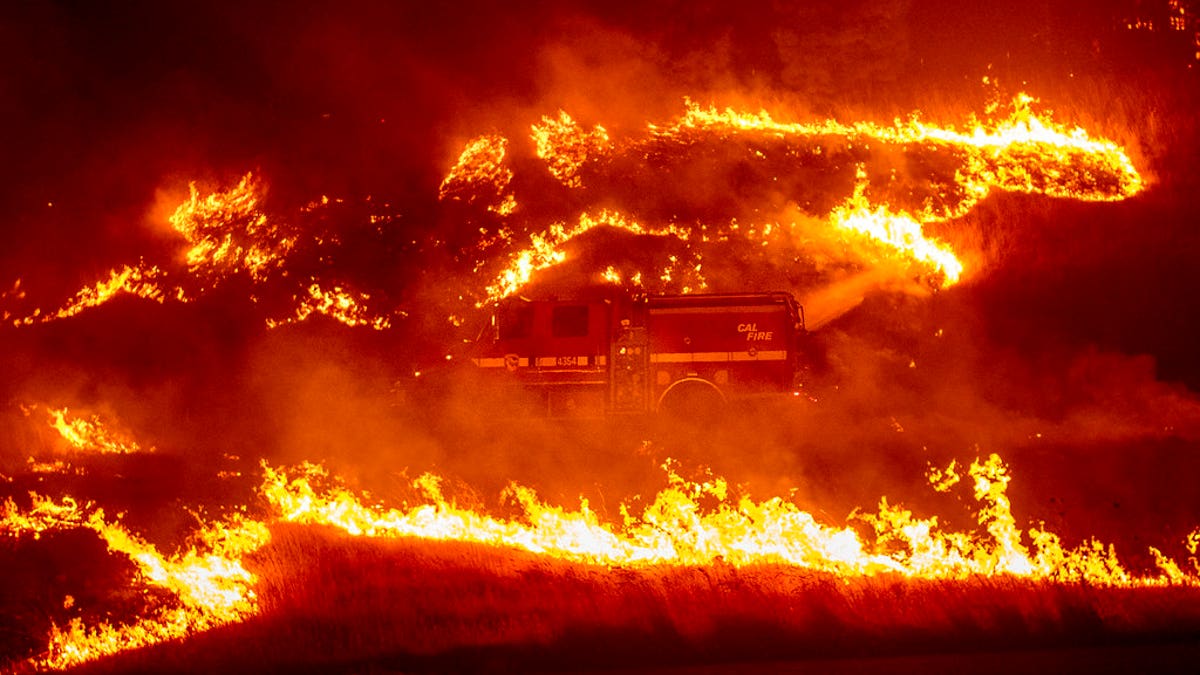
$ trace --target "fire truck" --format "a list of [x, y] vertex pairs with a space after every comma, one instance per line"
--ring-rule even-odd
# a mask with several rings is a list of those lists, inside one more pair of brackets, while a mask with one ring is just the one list
[[514, 297], [499, 303], [484, 336], [476, 343], [471, 359], [483, 378], [522, 388], [538, 417], [606, 417], [658, 413], [688, 415], [712, 413], [738, 401], [795, 394], [805, 365], [805, 333], [803, 310], [789, 292], [731, 294], [655, 295], [598, 298], [589, 300], [528, 300]]

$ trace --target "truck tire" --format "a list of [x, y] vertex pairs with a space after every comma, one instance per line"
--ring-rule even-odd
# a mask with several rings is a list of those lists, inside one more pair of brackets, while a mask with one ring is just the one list
[[723, 394], [717, 386], [705, 379], [693, 377], [679, 380], [670, 385], [661, 395], [658, 402], [658, 412], [660, 416], [681, 421], [686, 421], [694, 425], [703, 425], [708, 421], [717, 421], [725, 414], [726, 400]]

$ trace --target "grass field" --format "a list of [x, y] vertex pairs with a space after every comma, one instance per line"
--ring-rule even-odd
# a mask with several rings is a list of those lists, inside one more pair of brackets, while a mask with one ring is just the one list
[[[168, 557], [203, 524], [242, 510], [269, 526], [270, 539], [240, 559], [253, 576], [254, 608], [232, 622], [207, 629], [198, 622], [181, 638], [119, 653], [73, 668], [82, 673], [235, 672], [505, 672], [738, 667], [770, 672], [808, 663], [812, 672], [853, 668], [973, 669], [1026, 657], [1044, 665], [1078, 652], [1085, 662], [1109, 666], [1108, 648], [1127, 660], [1156, 659], [1159, 672], [1186, 671], [1200, 637], [1200, 586], [1191, 583], [1123, 588], [1084, 582], [1065, 583], [995, 574], [928, 580], [895, 573], [838, 574], [770, 560], [735, 565], [718, 558], [703, 564], [594, 564], [489, 544], [390, 536], [354, 536], [332, 525], [287, 523], [257, 491], [263, 470], [254, 458], [219, 463], [158, 450], [124, 455], [75, 455], [62, 465], [60, 443], [22, 415], [9, 421], [35, 431], [16, 439], [48, 461], [10, 461], [2, 488], [18, 513], [32, 507], [27, 492], [76, 497]], [[945, 459], [913, 445], [932, 443], [937, 424], [890, 414], [850, 428], [817, 412], [768, 428], [727, 428], [683, 454], [678, 470], [698, 480], [724, 475], [733, 494], [762, 500], [779, 493], [827, 526], [853, 526], [865, 542], [872, 541], [869, 523], [845, 517], [855, 509], [870, 514], [882, 494], [923, 518], [936, 514], [943, 528], [989, 536], [976, 520], [969, 487], [943, 494], [931, 490], [921, 465]], [[1154, 575], [1153, 545], [1194, 577], [1196, 561], [1183, 539], [1196, 528], [1195, 442], [1177, 437], [1088, 441], [1065, 433], [1020, 444], [1021, 425], [1009, 431], [1012, 512], [1021, 531], [1043, 524], [1071, 548], [1095, 536], [1113, 549], [1132, 575]], [[127, 625], [178, 607], [181, 599], [164, 587], [146, 582], [147, 569], [80, 524], [66, 524], [39, 534], [0, 537], [0, 656], [10, 669], [25, 670], [46, 652], [49, 635], [76, 619], [86, 626]], [[657, 456], [682, 446], [585, 442], [559, 429], [482, 441], [459, 429], [459, 441], [513, 459], [502, 477], [536, 486], [547, 505], [575, 509], [580, 493], [589, 498], [599, 521], [619, 530], [621, 502], [636, 516], [665, 479]], [[527, 522], [529, 513], [494, 496], [500, 477], [465, 464], [443, 484], [447, 499], [511, 522]], [[400, 473], [364, 471], [348, 482], [395, 506], [421, 497]], [[754, 462], [724, 450], [739, 443], [754, 450]], [[696, 502], [703, 512], [717, 505], [706, 496]]]
[[329, 528], [277, 525], [272, 542], [253, 557], [262, 612], [248, 622], [79, 667], [76, 672], [264, 672], [561, 671], [738, 664], [748, 667], [780, 660], [821, 662], [957, 654], [965, 658], [993, 651], [1093, 649], [1118, 645], [1144, 654], [1169, 654], [1200, 636], [1200, 589], [1175, 587], [1132, 590], [1033, 582], [1003, 577], [931, 582], [887, 576], [847, 579], [780, 565], [636, 568], [611, 568], [554, 561], [532, 554], [471, 544], [357, 539]]

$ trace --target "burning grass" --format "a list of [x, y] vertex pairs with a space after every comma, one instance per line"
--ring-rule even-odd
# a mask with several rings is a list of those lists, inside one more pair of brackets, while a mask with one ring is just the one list
[[[682, 434], [649, 445], [598, 437], [584, 442], [560, 428], [469, 429], [443, 410], [441, 444], [476, 451], [456, 464], [383, 432], [373, 441], [396, 452], [366, 468], [359, 454], [316, 465], [294, 465], [300, 455], [319, 456], [324, 436], [295, 433], [257, 455], [183, 458], [169, 438], [82, 406], [59, 418], [57, 405], [15, 409], [11, 425], [32, 430], [13, 439], [26, 452], [70, 462], [60, 471], [12, 462], [3, 489], [17, 515], [32, 511], [31, 489], [58, 502], [75, 496], [80, 511], [36, 540], [21, 531], [2, 538], [15, 579], [4, 591], [14, 617], [2, 655], [10, 666], [45, 657], [68, 637], [86, 642], [86, 630], [168, 620], [180, 607], [201, 612], [141, 642], [89, 654], [83, 672], [455, 670], [659, 666], [772, 660], [852, 659], [1011, 649], [1092, 650], [1113, 641], [1140, 650], [1200, 636], [1195, 533], [1195, 441], [1182, 426], [1166, 438], [1120, 425], [1114, 441], [1101, 444], [1096, 419], [1115, 419], [1114, 409], [1052, 423], [997, 408], [955, 431], [953, 408], [923, 415], [923, 397], [858, 396], [848, 383], [842, 396]], [[190, 575], [210, 552], [229, 555], [244, 600], [234, 615], [217, 615], [171, 584]], [[236, 526], [241, 513], [264, 535], [237, 550], [199, 534]], [[329, 433], [353, 422], [370, 429], [368, 409], [350, 405], [344, 417], [324, 405], [319, 428]], [[77, 418], [98, 438], [137, 444], [143, 452], [105, 452], [105, 443], [72, 443]], [[984, 451], [962, 455], [970, 438], [982, 438], [1012, 461], [1012, 474]], [[931, 542], [917, 537], [926, 526], [948, 546], [930, 567]], [[406, 463], [418, 472], [441, 465], [442, 483], [397, 473]], [[1098, 572], [1055, 556], [1079, 551], [1100, 564]], [[1062, 546], [1045, 549], [1040, 530], [1061, 535]], [[683, 459], [665, 473], [655, 468], [667, 455]], [[866, 369], [862, 375], [873, 388], [888, 378]], [[948, 481], [950, 457], [957, 457], [957, 486]], [[360, 436], [346, 436], [337, 447], [358, 447]], [[1159, 547], [1171, 564], [1156, 560], [1149, 547]], [[533, 489], [501, 491], [511, 480]], [[1156, 429], [1137, 407], [1129, 414]], [[1171, 419], [1192, 419], [1183, 407]]]
[[[6, 644], [10, 666], [40, 652], [34, 632], [52, 637], [50, 665], [73, 664], [77, 672], [317, 672], [575, 669], [581, 667], [654, 667], [775, 660], [852, 659], [955, 653], [968, 660], [987, 650], [1093, 648], [1115, 643], [1153, 650], [1157, 644], [1193, 640], [1200, 634], [1200, 590], [1187, 569], [1177, 580], [1164, 568], [1097, 577], [1094, 571], [1073, 576], [1067, 568], [1031, 573], [1022, 566], [1022, 538], [1034, 564], [1044, 563], [1041, 543], [1034, 549], [1018, 530], [1005, 530], [1004, 469], [995, 458], [959, 471], [973, 479], [980, 510], [979, 533], [944, 535], [950, 545], [965, 536], [973, 542], [973, 559], [925, 570], [917, 555], [920, 543], [895, 540], [914, 520], [892, 523], [864, 555], [896, 567], [854, 572], [843, 560], [798, 562], [770, 548], [751, 556], [738, 548], [755, 539], [706, 529], [737, 526], [737, 513], [764, 535], [790, 523], [789, 509], [773, 527], [770, 504], [739, 500], [734, 512], [718, 479], [699, 484], [668, 473], [668, 487], [622, 526], [593, 523], [618, 541], [617, 552], [655, 542], [665, 560], [616, 559], [617, 553], [577, 552], [582, 531], [563, 526], [578, 515], [525, 495], [516, 514], [493, 520], [485, 506], [466, 511], [445, 500], [423, 476], [415, 490], [435, 504], [386, 511], [316, 469], [264, 470], [261, 520], [211, 519], [178, 550], [150, 544], [97, 510], [65, 500], [49, 511], [23, 499], [8, 506], [9, 561], [34, 582], [25, 603], [42, 617], [21, 627], [26, 639]], [[237, 611], [226, 616], [196, 594], [227, 577], [236, 582]], [[866, 533], [900, 510], [881, 504], [879, 516], [862, 519], [857, 536], [869, 543]], [[32, 607], [34, 596], [66, 596], [59, 606]], [[949, 487], [952, 469], [929, 476], [935, 487]], [[195, 577], [203, 570], [203, 589], [178, 582]], [[219, 557], [236, 573], [231, 576], [212, 567]], [[39, 559], [58, 574], [38, 576]], [[243, 530], [254, 533], [253, 542], [232, 539]], [[1111, 551], [1095, 550], [1098, 559], [1116, 562]], [[839, 541], [855, 534], [826, 527]], [[115, 650], [98, 641], [130, 641]], [[110, 570], [89, 582], [88, 569]]]
[[513, 671], [616, 667], [647, 667], [795, 659], [856, 658], [936, 653], [1157, 643], [1194, 638], [1200, 627], [1200, 590], [1193, 588], [1120, 589], [1082, 584], [1050, 584], [1003, 576], [947, 581], [916, 580], [890, 575], [849, 579], [777, 564], [630, 568], [574, 563], [472, 543], [361, 539], [327, 527], [275, 525], [271, 543], [254, 555], [251, 568], [259, 577], [261, 614], [245, 623], [92, 664], [75, 672], [320, 672], [490, 670]]

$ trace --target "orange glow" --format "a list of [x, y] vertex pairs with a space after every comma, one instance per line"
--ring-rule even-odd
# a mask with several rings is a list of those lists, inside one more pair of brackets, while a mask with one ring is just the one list
[[[856, 513], [844, 524], [824, 522], [800, 504], [780, 497], [753, 500], [720, 478], [686, 481], [669, 461], [664, 467], [667, 485], [641, 509], [622, 504], [620, 522], [607, 522], [582, 499], [575, 509], [550, 505], [529, 488], [512, 483], [502, 496], [520, 512], [508, 518], [457, 505], [442, 494], [440, 477], [427, 473], [414, 481], [421, 503], [391, 506], [349, 489], [319, 464], [280, 468], [265, 464], [257, 496], [266, 513], [258, 520], [242, 512], [205, 523], [179, 551], [164, 552], [91, 504], [33, 494], [20, 506], [12, 498], [0, 504], [0, 535], [38, 538], [53, 530], [91, 530], [116, 554], [137, 564], [137, 591], [164, 590], [172, 601], [130, 624], [85, 625], [78, 620], [54, 628], [36, 667], [65, 668], [110, 654], [179, 638], [244, 620], [260, 612], [248, 557], [271, 541], [270, 526], [281, 523], [337, 528], [352, 536], [460, 541], [518, 550], [579, 564], [634, 569], [673, 566], [784, 564], [849, 579], [877, 575], [955, 581], [998, 576], [1114, 587], [1200, 586], [1200, 528], [1187, 537], [1188, 562], [1180, 563], [1150, 548], [1158, 569], [1147, 575], [1129, 571], [1112, 546], [1091, 539], [1071, 549], [1043, 525], [1020, 526], [1006, 491], [1012, 478], [999, 455], [929, 471], [928, 481], [935, 491], [965, 490], [980, 527], [957, 532], [882, 497], [874, 511]], [[1031, 112], [1032, 98], [1021, 94], [1007, 118], [954, 128], [912, 120], [890, 124], [778, 123], [765, 111], [756, 114], [688, 105], [685, 114], [667, 126], [648, 125], [651, 139], [668, 139], [687, 133], [783, 138], [801, 143], [827, 137], [898, 146], [950, 147], [962, 163], [945, 193], [915, 209], [889, 203], [860, 163], [850, 195], [816, 218], [827, 236], [867, 262], [900, 262], [920, 269], [944, 289], [969, 273], [951, 246], [926, 235], [924, 226], [963, 216], [995, 189], [1085, 201], [1126, 200], [1145, 186], [1122, 148]], [[249, 173], [233, 188], [204, 195], [192, 183], [189, 197], [169, 218], [188, 246], [181, 257], [189, 277], [167, 290], [161, 269], [142, 264], [114, 269], [109, 279], [82, 289], [59, 311], [14, 320], [18, 326], [75, 315], [125, 292], [149, 299], [185, 301], [238, 273], [258, 284], [283, 268], [299, 239], [263, 211], [264, 186]], [[541, 272], [571, 259], [572, 245], [596, 229], [703, 244], [706, 224], [682, 225], [672, 220], [651, 224], [613, 208], [587, 208], [574, 217], [513, 230], [518, 201], [512, 193], [507, 139], [493, 134], [471, 140], [439, 187], [439, 198], [476, 202], [502, 220], [504, 227], [484, 230], [479, 248], [506, 247], [480, 296], [479, 306], [517, 294]], [[613, 141], [601, 125], [585, 131], [564, 111], [532, 127], [531, 141], [551, 175], [569, 189], [583, 188], [588, 166], [630, 146]], [[266, 321], [273, 328], [321, 314], [348, 326], [387, 330], [392, 319], [369, 310], [370, 295], [298, 275], [289, 317]], [[101, 418], [49, 409], [47, 424], [79, 452], [127, 454], [153, 450], [105, 427]], [[672, 283], [686, 292], [707, 286], [700, 257], [667, 253], [643, 271], [607, 266], [593, 276], [615, 284]], [[796, 232], [798, 224], [729, 222], [713, 228], [767, 247]], [[63, 474], [72, 470], [68, 463], [30, 461], [30, 472]]]
[[[513, 178], [507, 138], [493, 134], [470, 140], [440, 185], [438, 197], [476, 203], [504, 221], [499, 228], [484, 227], [478, 248], [487, 257], [475, 266], [489, 275], [476, 297], [478, 306], [510, 296], [533, 282], [539, 272], [567, 261], [570, 242], [597, 227], [610, 227], [636, 234], [687, 239], [696, 230], [699, 244], [706, 242], [705, 231], [746, 239], [762, 246], [811, 241], [855, 263], [874, 265], [894, 261], [914, 268], [934, 286], [950, 287], [969, 273], [956, 250], [924, 233], [927, 225], [962, 217], [995, 190], [1036, 194], [1083, 201], [1114, 201], [1129, 198], [1144, 189], [1144, 182], [1124, 150], [1109, 140], [1093, 138], [1084, 129], [1064, 126], [1035, 111], [1035, 98], [1019, 93], [999, 119], [975, 120], [959, 127], [925, 122], [916, 115], [887, 124], [868, 122], [779, 122], [768, 113], [704, 108], [688, 100], [684, 114], [668, 124], [647, 124], [647, 139], [612, 139], [602, 125], [585, 130], [563, 111], [532, 126], [531, 142], [549, 172], [567, 187], [582, 187], [582, 172], [625, 153], [639, 154], [651, 143], [675, 142], [688, 148], [698, 140], [739, 136], [751, 140], [779, 140], [819, 151], [830, 138], [866, 148], [873, 144], [905, 150], [931, 149], [948, 154], [958, 166], [953, 176], [915, 207], [890, 201], [887, 188], [860, 163], [850, 194], [826, 212], [812, 215], [803, 226], [785, 219], [752, 223], [652, 223], [610, 208], [583, 210], [576, 224], [561, 220], [547, 226], [512, 220], [519, 208], [518, 196], [511, 192]], [[59, 310], [16, 317], [5, 309], [3, 317], [18, 327], [73, 316], [124, 293], [159, 301], [194, 299], [233, 275], [244, 274], [256, 283], [288, 276], [284, 264], [297, 245], [298, 235], [263, 211], [264, 184], [249, 172], [235, 186], [203, 195], [193, 182], [188, 197], [168, 218], [187, 245], [181, 256], [188, 275], [167, 286], [167, 275], [157, 266], [140, 263], [113, 269], [108, 278], [82, 289]], [[365, 294], [355, 295], [329, 283], [313, 280], [295, 299], [292, 318], [267, 320], [270, 326], [302, 320], [316, 311], [348, 324], [387, 328], [390, 321], [363, 309]], [[623, 271], [622, 277], [656, 279], [684, 293], [708, 287], [697, 260], [660, 261], [644, 269]], [[4, 298], [25, 294], [18, 282]], [[603, 276], [602, 267], [584, 274]]]

